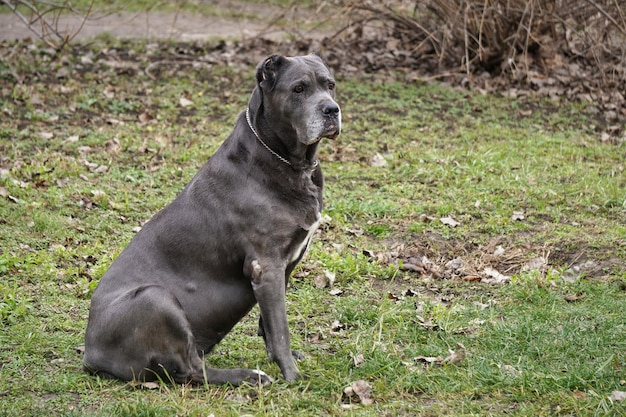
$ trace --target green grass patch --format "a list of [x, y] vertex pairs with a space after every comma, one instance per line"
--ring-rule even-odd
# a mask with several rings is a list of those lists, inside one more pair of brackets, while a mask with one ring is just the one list
[[[256, 336], [257, 308], [206, 359], [219, 367], [259, 367], [277, 379], [270, 387], [192, 387], [164, 385], [155, 390], [136, 389], [125, 383], [94, 378], [82, 372], [80, 353], [91, 294], [102, 274], [142, 224], [173, 198], [228, 135], [253, 86], [253, 67], [240, 72], [232, 68], [177, 66], [154, 68], [155, 80], [142, 70], [177, 46], [163, 43], [156, 52], [140, 42], [115, 43], [119, 59], [137, 66], [113, 68], [105, 63], [100, 42], [76, 48], [58, 61], [32, 50], [0, 66], [0, 415], [236, 416], [241, 415], [501, 415], [618, 416], [626, 413], [626, 403], [609, 399], [613, 391], [626, 391], [626, 271], [626, 207], [625, 144], [601, 143], [582, 105], [528, 99], [523, 101], [456, 90], [442, 85], [338, 79], [338, 100], [343, 109], [344, 130], [338, 141], [321, 144], [321, 160], [326, 176], [325, 221], [288, 292], [288, 310], [294, 348], [307, 355], [300, 368], [310, 378], [290, 385], [281, 380], [278, 367], [267, 362], [262, 340]], [[342, 393], [355, 380], [368, 381], [374, 403], [365, 407]], [[488, 265], [511, 278], [508, 284], [496, 285], [478, 281]], [[453, 364], [424, 363], [419, 357], [444, 358], [464, 345], [465, 358]], [[334, 290], [316, 286], [313, 277], [335, 274]], [[451, 272], [447, 262], [461, 258], [465, 269]], [[70, 68], [71, 78], [55, 77], [61, 66]], [[453, 228], [439, 220], [450, 216], [460, 224]], [[535, 269], [527, 265], [537, 257], [545, 261]], [[81, 63], [80, 57], [89, 53], [93, 64]], [[181, 96], [194, 102], [181, 107]]]

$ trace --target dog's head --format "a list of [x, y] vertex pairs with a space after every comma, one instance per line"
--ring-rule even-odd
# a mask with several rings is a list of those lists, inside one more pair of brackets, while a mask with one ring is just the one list
[[341, 133], [341, 111], [334, 99], [335, 91], [335, 82], [329, 69], [319, 56], [313, 54], [308, 56], [288, 57], [273, 55], [261, 62], [257, 68], [257, 85], [262, 94], [263, 106], [267, 118], [277, 125], [277, 132], [294, 131], [298, 141], [305, 145], [314, 144], [324, 137], [334, 139]]

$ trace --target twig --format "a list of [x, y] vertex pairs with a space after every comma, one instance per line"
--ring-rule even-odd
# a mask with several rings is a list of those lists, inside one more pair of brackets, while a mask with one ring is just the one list
[[597, 10], [613, 24], [617, 29], [619, 31], [624, 35], [626, 36], [626, 29], [621, 26], [620, 25], [612, 16], [593, 0], [586, 0], [586, 2], [593, 6]]
[[73, 34], [69, 37], [68, 41], [69, 41], [73, 40], [76, 36], [83, 28], [85, 24], [89, 18], [91, 14], [92, 8], [95, 0], [91, 0], [91, 1], [86, 11], [83, 15], [83, 18], [77, 30], [75, 30]]
[[480, 61], [482, 61], [483, 43], [482, 36], [483, 38], [483, 30], [487, 11], [488, 7], [488, 1], [490, 0], [484, 0], [482, 13], [481, 16], [478, 29], [478, 56]]
[[[526, 77], [529, 77], [529, 70], [530, 72], [528, 61], [528, 52], [529, 42], [532, 36], [532, 26], [534, 18], [534, 14], [535, 10], [534, 5], [534, 1], [527, 2], [527, 8], [530, 7], [530, 15], [528, 21], [525, 40], [524, 47], [524, 64], [526, 75]], [[523, 20], [519, 22], [522, 24]], [[525, 12], [526, 14], [526, 9]]]
[[470, 6], [467, 2], [465, 9], [464, 16], [464, 31], [465, 53], [465, 59], [466, 73], [468, 80], [471, 86], [470, 62], [469, 57], [469, 39], [467, 23], [468, 23], [468, 17]]

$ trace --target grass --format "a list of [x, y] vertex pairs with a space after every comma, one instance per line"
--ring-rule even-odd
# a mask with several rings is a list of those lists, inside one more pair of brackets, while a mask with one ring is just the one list
[[[82, 373], [80, 354], [90, 296], [100, 277], [142, 223], [171, 200], [226, 137], [253, 87], [253, 69], [172, 67], [160, 68], [155, 81], [140, 71], [107, 67], [100, 54], [105, 45], [80, 45], [63, 59], [53, 61], [35, 48], [0, 64], [0, 406], [0, 415], [119, 415], [123, 416], [336, 415], [500, 415], [617, 416], [626, 414], [626, 404], [609, 399], [612, 391], [626, 391], [626, 271], [626, 216], [625, 144], [601, 143], [583, 106], [528, 99], [522, 101], [455, 90], [442, 85], [339, 78], [338, 92], [346, 129], [337, 141], [322, 144], [327, 219], [288, 291], [288, 310], [294, 348], [307, 354], [300, 368], [310, 378], [290, 385], [281, 380], [277, 366], [267, 362], [261, 338], [256, 337], [257, 308], [233, 331], [207, 360], [221, 367], [259, 367], [277, 379], [270, 387], [192, 387], [163, 385], [157, 390], [138, 389], [121, 382], [98, 379]], [[131, 59], [143, 68], [155, 59], [139, 41], [113, 44], [121, 60]], [[374, 404], [365, 407], [342, 393], [356, 379], [370, 383]], [[445, 356], [461, 343], [467, 357], [455, 365], [426, 365], [414, 358]], [[509, 284], [495, 285], [474, 280], [488, 265], [512, 277]], [[313, 277], [334, 272], [339, 296], [315, 285]], [[416, 258], [431, 265], [420, 273], [404, 268]], [[445, 264], [456, 257], [464, 260], [464, 271], [452, 272]], [[523, 267], [538, 256], [548, 260], [540, 269]], [[387, 161], [384, 167], [373, 166], [369, 160], [378, 153]], [[461, 223], [453, 229], [438, 220], [447, 215]], [[55, 75], [61, 66], [69, 68], [72, 76], [58, 79]], [[91, 53], [94, 65], [81, 64], [80, 56]], [[193, 106], [181, 107], [181, 95], [193, 100]], [[512, 220], [513, 212], [523, 212], [524, 220]], [[506, 251], [500, 258], [493, 253], [499, 245]], [[112, 98], [103, 93], [109, 85], [114, 92]]]

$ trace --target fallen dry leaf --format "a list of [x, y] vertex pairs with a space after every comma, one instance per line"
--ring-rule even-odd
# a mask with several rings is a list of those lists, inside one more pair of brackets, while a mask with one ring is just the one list
[[[495, 301], [490, 300], [490, 302], [488, 303], [482, 303], [478, 301], [473, 302], [472, 305], [476, 306], [477, 307], [481, 310], [483, 310], [492, 306], [495, 302]], [[482, 321], [483, 323], [485, 322], [483, 321]]]
[[116, 90], [114, 86], [108, 85], [107, 85], [103, 91], [103, 93], [107, 99], [108, 98], [111, 99], [115, 97], [115, 92]]
[[161, 385], [157, 382], [144, 382], [135, 380], [128, 382], [128, 387], [135, 389], [157, 390], [161, 388]]
[[363, 405], [370, 405], [374, 402], [371, 396], [372, 387], [364, 380], [356, 380], [351, 385], [344, 388], [344, 393], [349, 400], [358, 398]]
[[579, 296], [575, 294], [568, 294], [563, 298], [568, 302], [574, 302], [583, 300], [584, 298], [583, 296]]
[[483, 272], [487, 277], [480, 280], [485, 283], [497, 284], [506, 283], [510, 281], [510, 276], [504, 275], [495, 269], [490, 267], [486, 267]]
[[500, 245], [498, 245], [494, 250], [493, 254], [496, 256], [500, 256], [504, 254], [505, 253], [505, 249]]
[[442, 356], [433, 357], [421, 356], [422, 355], [415, 357], [414, 360], [416, 362], [420, 362], [428, 364], [441, 364], [444, 358], [440, 357]]
[[331, 288], [335, 285], [334, 284], [336, 278], [336, 274], [327, 270], [324, 271], [324, 276], [326, 279], [328, 283], [328, 284]]
[[85, 145], [83, 146], [79, 146], [77, 149], [78, 153], [82, 155], [88, 154], [93, 152], [93, 148], [89, 146]]
[[447, 268], [456, 271], [460, 270], [463, 267], [464, 263], [462, 258], [458, 257], [456, 258], [451, 260], [446, 263], [445, 266]]
[[13, 195], [8, 195], [6, 198], [13, 203], [20, 204], [21, 202], [21, 200], [16, 197], [12, 196]]
[[457, 347], [458, 351], [454, 352], [451, 348], [449, 351], [449, 355], [442, 361], [442, 365], [449, 364], [453, 365], [458, 363], [465, 359], [466, 355], [465, 347], [461, 343], [457, 343]]
[[503, 365], [500, 369], [511, 376], [518, 376], [522, 374], [522, 372], [516, 369], [514, 366], [510, 365]]
[[314, 285], [318, 288], [325, 288], [328, 284], [328, 279], [323, 275], [316, 275], [314, 278]]
[[63, 143], [74, 143], [79, 141], [79, 135], [72, 135], [68, 137], [67, 137]]
[[144, 389], [151, 390], [155, 390], [160, 388], [160, 387], [159, 383], [153, 382], [143, 382], [139, 384], [139, 388]]
[[114, 126], [119, 125], [123, 125], [125, 124], [124, 121], [118, 119], [112, 118], [108, 118], [107, 120], [106, 118], [106, 123], [107, 123]]
[[380, 153], [376, 153], [375, 155], [370, 158], [370, 165], [376, 167], [384, 167], [388, 164], [385, 158]]
[[532, 259], [522, 266], [521, 269], [523, 271], [543, 271], [547, 266], [547, 259], [544, 257], [540, 256]]
[[460, 362], [465, 359], [466, 355], [466, 350], [463, 344], [457, 343], [457, 347], [458, 351], [454, 351], [450, 349], [447, 357], [443, 358], [440, 356], [435, 357], [419, 356], [415, 357], [413, 361], [433, 365], [454, 365]]
[[431, 318], [424, 318], [418, 315], [417, 318], [420, 323], [420, 326], [427, 330], [435, 330], [433, 331], [441, 330], [437, 323], [434, 323]]
[[309, 342], [313, 344], [317, 344], [321, 342], [322, 340], [326, 339], [326, 336], [320, 331], [314, 333], [309, 336]]
[[421, 274], [425, 274], [426, 273], [426, 269], [424, 265], [418, 265], [408, 262], [403, 262], [399, 265], [399, 269], [403, 271], [407, 271], [416, 272]]
[[611, 401], [622, 401], [626, 400], [626, 392], [622, 391], [614, 390], [609, 397]]
[[150, 114], [148, 110], [144, 110], [144, 112], [137, 116], [140, 124], [145, 124], [154, 119], [154, 117]]
[[467, 275], [462, 278], [463, 281], [468, 281], [473, 282], [482, 281], [483, 278], [481, 276], [477, 275]]
[[359, 353], [360, 354], [353, 355], [353, 362], [355, 367], [358, 367], [366, 362], [365, 361], [363, 354]]
[[511, 217], [511, 220], [516, 221], [521, 221], [525, 219], [525, 215], [523, 211], [513, 211], [513, 213]]
[[115, 137], [111, 139], [106, 141], [104, 145], [105, 145], [105, 150], [109, 155], [114, 156], [118, 154], [121, 148], [120, 140], [116, 137]]
[[349, 233], [356, 236], [360, 236], [364, 234], [364, 230], [359, 228], [353, 228], [355, 229], [349, 228], [344, 229]]
[[440, 218], [440, 221], [444, 224], [453, 228], [459, 226], [460, 224], [460, 222], [456, 221], [456, 220], [449, 216], [444, 217]]
[[477, 332], [479, 328], [478, 325], [470, 325], [472, 326], [462, 327], [457, 329], [452, 332], [454, 334], [467, 335], [472, 334]]
[[62, 67], [57, 71], [55, 76], [59, 79], [66, 78], [70, 75], [69, 69], [66, 67]]
[[338, 320], [334, 320], [331, 325], [331, 329], [334, 331], [337, 331], [342, 330], [346, 328], [347, 327]]
[[406, 297], [415, 297], [419, 295], [420, 294], [416, 291], [412, 289], [407, 289], [403, 291], [400, 294], [388, 293], [388, 298], [395, 301], [400, 301], [405, 300]]
[[183, 107], [188, 107], [193, 105], [194, 104], [193, 101], [190, 100], [184, 97], [181, 97], [179, 101], [180, 106]]
[[505, 372], [509, 374], [514, 376], [517, 375], [517, 370], [511, 365], [503, 365], [501, 369]]
[[404, 300], [404, 297], [400, 296], [402, 295], [397, 295], [393, 293], [389, 292], [388, 294], [388, 298], [391, 300], [398, 302]]

